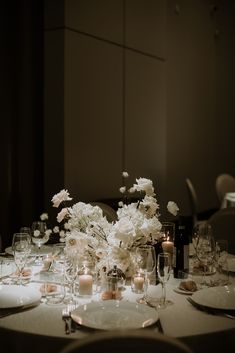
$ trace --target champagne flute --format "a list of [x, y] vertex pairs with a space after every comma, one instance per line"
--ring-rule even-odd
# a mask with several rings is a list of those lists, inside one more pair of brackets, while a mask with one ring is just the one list
[[138, 299], [137, 298], [137, 302], [143, 304], [147, 304], [147, 291], [150, 278], [150, 276], [154, 273], [156, 266], [156, 259], [155, 248], [151, 245], [142, 245], [136, 249], [136, 254], [137, 270], [144, 275], [144, 296]]
[[14, 257], [14, 261], [16, 266], [18, 270], [18, 279], [17, 283], [22, 284], [23, 276], [23, 272], [28, 256], [29, 255], [31, 250], [30, 245], [31, 240], [29, 234], [25, 233], [15, 233], [13, 236], [12, 244], [12, 248]]
[[170, 276], [172, 269], [172, 257], [170, 253], [166, 252], [163, 253], [159, 253], [157, 259], [157, 271], [158, 279], [161, 285], [161, 297], [159, 298], [154, 298], [154, 297], [149, 299], [148, 302], [149, 305], [158, 309], [163, 309], [167, 307], [168, 305], [172, 305], [174, 303], [170, 300], [166, 300], [166, 284], [170, 277]]
[[34, 221], [32, 225], [32, 242], [36, 245], [37, 249], [37, 254], [35, 262], [36, 265], [42, 265], [42, 260], [40, 257], [40, 252], [41, 246], [49, 240], [49, 236], [48, 236], [46, 231], [47, 229], [46, 223], [43, 221]]
[[69, 295], [65, 298], [64, 302], [67, 304], [76, 304], [75, 293], [75, 281], [77, 277], [78, 273], [78, 265], [77, 258], [74, 256], [67, 255], [64, 260], [64, 273], [65, 279], [68, 284], [69, 288]]
[[173, 302], [169, 300], [166, 300], [166, 284], [170, 277], [172, 267], [171, 254], [167, 253], [161, 253], [158, 255], [157, 268], [158, 277], [162, 287], [162, 294], [158, 304], [157, 307], [161, 309], [165, 308], [169, 305], [173, 304]]

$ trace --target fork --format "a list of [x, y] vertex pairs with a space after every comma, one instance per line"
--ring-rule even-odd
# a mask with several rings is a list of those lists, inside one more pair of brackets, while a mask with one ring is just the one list
[[70, 314], [69, 309], [68, 307], [64, 308], [63, 307], [62, 314], [62, 319], [65, 323], [65, 332], [66, 334], [70, 334], [71, 330], [70, 320], [71, 318]]

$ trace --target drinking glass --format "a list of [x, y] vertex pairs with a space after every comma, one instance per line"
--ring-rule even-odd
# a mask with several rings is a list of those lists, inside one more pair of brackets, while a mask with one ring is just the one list
[[69, 293], [67, 297], [66, 295], [64, 302], [67, 304], [76, 304], [75, 293], [75, 281], [77, 277], [78, 273], [78, 263], [76, 257], [72, 256], [66, 256], [64, 260], [64, 271], [65, 281], [67, 282], [69, 289]]
[[46, 223], [42, 221], [34, 221], [32, 225], [32, 242], [36, 245], [37, 249], [37, 251], [35, 263], [37, 265], [42, 265], [43, 263], [41, 258], [40, 253], [41, 246], [49, 240], [49, 238], [46, 232], [47, 228]]
[[31, 240], [29, 234], [25, 233], [15, 233], [13, 236], [12, 244], [12, 248], [14, 257], [14, 261], [16, 266], [18, 270], [18, 279], [17, 283], [22, 285], [23, 281], [23, 271], [29, 255], [31, 250], [30, 244]]
[[210, 285], [210, 282], [206, 280], [206, 274], [213, 274], [213, 267], [214, 265], [216, 252], [215, 247], [215, 240], [213, 236], [209, 234], [205, 234], [207, 235], [203, 235], [199, 236], [196, 250], [196, 254], [199, 261], [202, 266], [203, 270], [203, 276], [202, 285], [209, 286], [213, 284], [211, 283]]
[[227, 260], [228, 258], [228, 240], [224, 239], [217, 239], [216, 242], [216, 252], [215, 256], [216, 270], [215, 281], [215, 285], [227, 285], [229, 281], [229, 277], [228, 264]]
[[208, 235], [212, 235], [212, 228], [208, 222], [206, 221], [202, 221], [197, 223], [196, 224], [193, 228], [192, 235], [192, 246], [193, 246], [191, 250], [192, 250], [190, 262], [190, 272], [202, 272], [201, 267], [203, 266], [202, 265], [199, 260], [197, 254], [197, 248], [200, 236], [201, 237], [203, 237]]
[[172, 262], [171, 255], [168, 253], [161, 253], [158, 255], [157, 268], [158, 277], [162, 287], [162, 293], [161, 297], [157, 306], [157, 308], [162, 309], [167, 307], [167, 306], [172, 304], [172, 301], [168, 300], [166, 300], [166, 284], [170, 277], [172, 266]]
[[145, 245], [138, 247], [136, 250], [136, 259], [137, 271], [144, 274], [144, 296], [136, 300], [139, 303], [147, 304], [147, 291], [150, 278], [150, 276], [154, 273], [156, 266], [156, 258], [155, 249], [153, 246], [149, 245]]

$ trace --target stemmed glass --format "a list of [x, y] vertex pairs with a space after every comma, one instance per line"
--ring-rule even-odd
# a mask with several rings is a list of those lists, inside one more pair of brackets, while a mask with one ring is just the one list
[[153, 274], [155, 270], [156, 266], [156, 259], [155, 248], [151, 245], [142, 245], [136, 249], [136, 257], [137, 269], [141, 274], [141, 271], [144, 275], [144, 282], [145, 280], [144, 287], [144, 294], [142, 298], [137, 299], [137, 302], [143, 304], [147, 304], [147, 291], [150, 278], [151, 274]]
[[18, 270], [19, 274], [18, 275], [18, 279], [17, 283], [22, 284], [23, 276], [23, 271], [28, 258], [28, 256], [30, 253], [31, 249], [30, 245], [31, 241], [29, 234], [25, 233], [15, 233], [13, 236], [12, 244], [12, 248], [14, 257], [14, 261]]
[[65, 298], [65, 303], [68, 304], [76, 304], [75, 293], [75, 281], [77, 277], [78, 273], [78, 264], [77, 260], [75, 256], [66, 256], [64, 260], [64, 273], [65, 279], [68, 284], [69, 288], [69, 296]]
[[213, 267], [215, 259], [216, 251], [215, 244], [215, 240], [213, 236], [209, 234], [207, 234], [199, 236], [197, 245], [196, 250], [196, 254], [198, 259], [202, 265], [203, 267], [203, 277], [202, 284], [210, 287], [210, 283], [206, 281], [206, 273], [211, 274], [213, 273]]
[[157, 307], [161, 309], [166, 307], [169, 305], [173, 304], [173, 302], [169, 300], [166, 300], [166, 284], [170, 277], [172, 267], [172, 263], [171, 254], [167, 253], [160, 253], [158, 256], [157, 265], [157, 269], [158, 277], [162, 287], [162, 294], [158, 304]]
[[41, 246], [49, 240], [49, 238], [46, 232], [47, 228], [46, 223], [42, 221], [34, 221], [32, 225], [32, 241], [37, 247], [37, 258], [35, 262], [36, 265], [40, 265], [42, 264], [42, 260], [40, 257], [40, 252]]
[[216, 253], [215, 257], [216, 263], [216, 278], [215, 285], [227, 285], [229, 281], [229, 275], [227, 259], [228, 259], [228, 240], [226, 239], [217, 239], [216, 242]]

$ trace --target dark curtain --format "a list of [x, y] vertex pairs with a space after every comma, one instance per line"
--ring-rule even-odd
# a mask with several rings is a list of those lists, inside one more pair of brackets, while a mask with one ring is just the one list
[[1, 53], [0, 57], [1, 77], [0, 83], [1, 95], [0, 113], [1, 117], [1, 137], [0, 141], [1, 153], [0, 178], [0, 233], [2, 240], [2, 249], [11, 244], [12, 235], [22, 226], [30, 226], [33, 220], [38, 218], [42, 211], [43, 199], [43, 0], [5, 0], [0, 3], [1, 33]]

